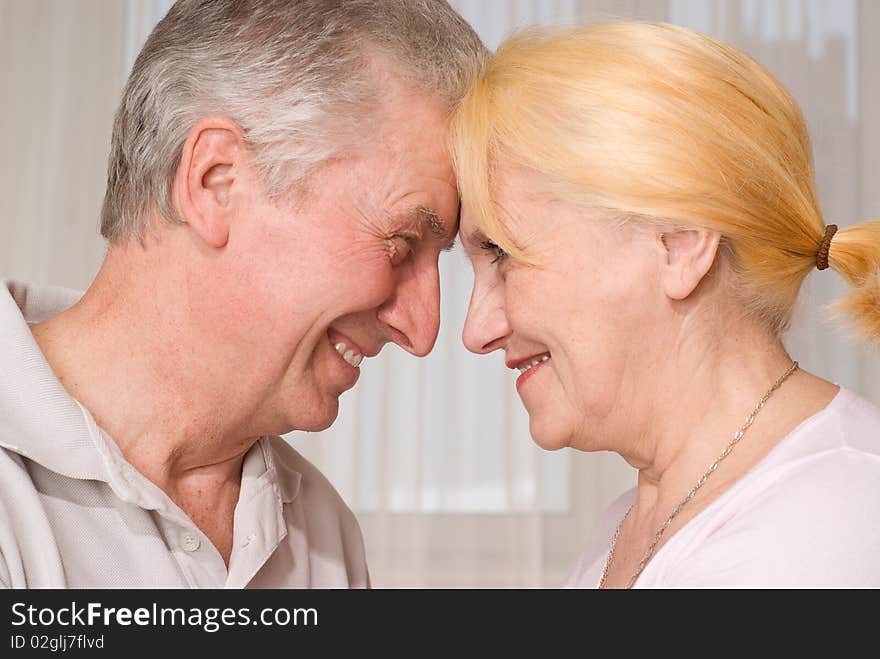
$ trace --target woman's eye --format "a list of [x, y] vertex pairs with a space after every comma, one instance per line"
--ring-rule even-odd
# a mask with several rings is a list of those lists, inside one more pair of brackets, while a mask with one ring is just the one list
[[492, 264], [503, 262], [509, 255], [500, 247], [488, 239], [481, 242], [480, 247], [494, 255], [494, 257], [491, 261]]
[[392, 266], [397, 266], [403, 263], [413, 251], [412, 239], [402, 236], [397, 235], [390, 238], [388, 244], [389, 255]]

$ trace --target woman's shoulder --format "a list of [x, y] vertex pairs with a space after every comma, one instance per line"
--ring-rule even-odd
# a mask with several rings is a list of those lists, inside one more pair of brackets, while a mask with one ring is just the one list
[[835, 418], [841, 421], [852, 430], [876, 431], [880, 423], [880, 407], [846, 387], [840, 386], [838, 393], [835, 397], [823, 411], [827, 413], [829, 417]]
[[809, 471], [811, 462], [838, 463], [841, 468], [863, 462], [880, 466], [880, 408], [848, 389], [841, 387], [839, 392], [825, 408], [806, 419], [784, 438], [758, 466], [757, 472], [802, 469]]
[[[812, 519], [824, 516], [843, 520], [860, 509], [865, 500], [880, 500], [880, 409], [851, 391], [843, 387], [827, 407], [803, 422], [793, 431], [760, 463], [733, 488], [723, 508], [738, 509], [753, 516], [763, 510], [769, 524], [774, 519], [799, 519], [805, 510]], [[880, 530], [880, 507], [874, 513]]]
[[660, 550], [639, 581], [639, 586], [692, 587], [801, 587], [880, 586], [880, 568], [875, 557], [880, 554], [880, 496], [880, 410], [869, 401], [842, 387], [833, 400], [821, 411], [804, 420], [757, 465], [689, 523]]
[[852, 448], [876, 455], [880, 455], [880, 407], [848, 389], [841, 387], [839, 394], [829, 406], [831, 410], [830, 415], [836, 418], [841, 428], [843, 437]]
[[708, 586], [781, 587], [880, 587], [880, 510], [880, 461], [854, 451], [835, 451], [793, 464], [791, 468], [767, 473], [767, 480], [742, 491], [684, 529], [663, 575], [666, 584], [691, 587]]
[[799, 587], [880, 586], [880, 567], [875, 560], [880, 553], [880, 461], [880, 412], [872, 403], [843, 388], [825, 409], [809, 418], [779, 444], [767, 458], [685, 528], [667, 554], [667, 566], [656, 575], [665, 585], [698, 586]]

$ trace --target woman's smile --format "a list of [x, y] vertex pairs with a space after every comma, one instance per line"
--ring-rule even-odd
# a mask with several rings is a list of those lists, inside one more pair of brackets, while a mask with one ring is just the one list
[[516, 381], [517, 391], [536, 373], [550, 360], [550, 354], [545, 352], [541, 354], [535, 355], [524, 359], [508, 360], [507, 364], [509, 368], [519, 370], [521, 374]]

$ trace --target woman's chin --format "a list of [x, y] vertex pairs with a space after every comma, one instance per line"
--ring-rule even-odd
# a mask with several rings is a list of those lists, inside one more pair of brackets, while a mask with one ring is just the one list
[[533, 440], [540, 448], [549, 451], [554, 451], [571, 446], [572, 434], [571, 428], [559, 423], [546, 423], [538, 422], [534, 419], [530, 419], [530, 433]]

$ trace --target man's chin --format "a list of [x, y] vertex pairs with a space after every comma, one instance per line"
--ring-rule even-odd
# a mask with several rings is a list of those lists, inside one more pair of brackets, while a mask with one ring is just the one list
[[334, 423], [338, 416], [339, 406], [338, 399], [333, 396], [332, 400], [324, 401], [320, 407], [297, 415], [289, 420], [289, 428], [281, 434], [294, 431], [311, 432], [319, 432], [328, 429]]

